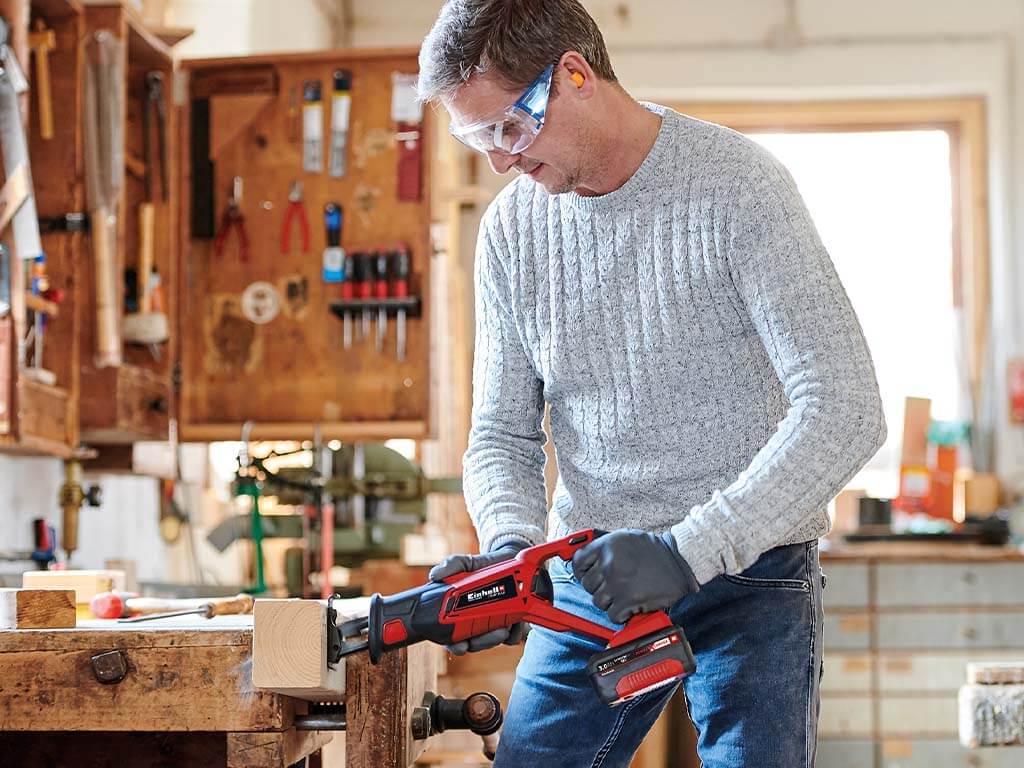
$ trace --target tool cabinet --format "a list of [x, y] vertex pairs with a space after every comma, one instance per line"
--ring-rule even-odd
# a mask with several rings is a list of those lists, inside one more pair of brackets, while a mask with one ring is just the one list
[[822, 556], [827, 582], [823, 595], [825, 610], [825, 647], [818, 765], [824, 768], [1001, 768], [1024, 764], [1024, 747], [968, 750], [958, 743], [957, 696], [968, 662], [1019, 659], [1024, 642], [1024, 555], [1013, 550], [972, 546], [926, 544], [901, 547], [851, 547]]
[[[30, 18], [14, 0], [0, 0], [0, 12], [13, 20], [23, 66], [34, 85], [34, 64], [23, 43], [29, 24], [42, 20], [58, 43], [49, 56], [55, 138], [42, 139], [38, 127], [38, 90], [30, 89], [27, 134], [40, 216], [54, 220], [86, 211], [84, 59], [82, 43], [98, 30], [108, 30], [122, 42], [125, 178], [115, 206], [118, 289], [132, 290], [126, 272], [142, 266], [140, 203], [153, 203], [153, 256], [170, 331], [166, 341], [151, 345], [122, 342], [122, 363], [104, 366], [98, 358], [97, 289], [93, 267], [93, 233], [61, 230], [44, 236], [50, 281], [65, 291], [59, 307], [27, 295], [18, 254], [8, 254], [3, 271], [12, 277], [12, 311], [0, 321], [0, 451], [72, 457], [84, 446], [113, 446], [167, 438], [169, 419], [177, 418], [183, 440], [238, 439], [244, 422], [253, 421], [252, 439], [305, 439], [318, 428], [323, 439], [376, 440], [432, 436], [435, 381], [431, 327], [447, 310], [433, 299], [429, 151], [434, 119], [428, 108], [416, 123], [393, 112], [394, 74], [413, 76], [418, 69], [415, 49], [352, 50], [174, 62], [171, 47], [145, 26], [132, 4], [115, 0], [32, 0]], [[411, 265], [406, 298], [367, 298], [369, 323], [387, 325], [380, 351], [369, 338], [343, 347], [344, 310], [340, 284], [324, 280], [325, 204], [339, 203], [343, 213], [340, 247], [349, 253], [408, 249]], [[341, 69], [350, 75], [351, 95], [344, 176], [328, 174], [333, 77]], [[148, 184], [144, 159], [147, 76], [155, 72], [164, 78], [166, 161], [151, 164]], [[303, 165], [303, 87], [311, 80], [322, 86], [323, 171], [310, 173]], [[38, 307], [48, 310], [44, 367], [57, 376], [54, 384], [29, 379], [19, 371], [18, 348]], [[212, 233], [227, 206], [235, 176], [243, 180], [240, 206], [250, 242], [247, 262], [232, 241], [218, 256]], [[281, 243], [292, 183], [300, 182], [311, 236], [308, 250], [297, 233]], [[252, 321], [245, 308], [254, 287], [277, 302], [273, 316]], [[396, 325], [403, 314], [406, 336], [404, 359], [399, 359]], [[9, 169], [8, 195], [17, 194], [17, 176]], [[351, 305], [358, 324], [365, 305]], [[166, 198], [157, 179], [167, 175]]]

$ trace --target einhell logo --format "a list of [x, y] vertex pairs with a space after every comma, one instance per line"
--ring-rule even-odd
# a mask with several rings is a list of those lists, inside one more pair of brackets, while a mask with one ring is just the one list
[[467, 601], [471, 603], [500, 597], [505, 594], [505, 589], [503, 585], [499, 583], [473, 592], [467, 593]]
[[462, 594], [458, 598], [452, 610], [458, 610], [516, 597], [516, 582], [514, 577], [508, 576], [487, 585]]

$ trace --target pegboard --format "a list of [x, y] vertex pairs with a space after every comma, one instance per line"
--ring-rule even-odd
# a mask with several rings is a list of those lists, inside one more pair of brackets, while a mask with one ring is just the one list
[[[392, 73], [416, 74], [416, 50], [353, 50], [183, 62], [181, 141], [182, 208], [179, 313], [181, 364], [180, 422], [183, 440], [237, 439], [243, 421], [255, 421], [254, 439], [302, 439], [319, 424], [323, 438], [373, 439], [426, 436], [430, 430], [431, 379], [429, 193], [430, 109], [425, 109], [419, 131], [421, 189], [418, 201], [398, 200], [398, 166], [402, 126], [392, 120]], [[343, 321], [330, 308], [331, 301], [341, 298], [341, 285], [323, 280], [323, 252], [327, 244], [323, 206], [331, 201], [340, 204], [344, 212], [341, 245], [349, 253], [407, 246], [411, 254], [410, 294], [421, 298], [422, 311], [408, 319], [406, 360], [397, 360], [395, 314], [389, 315], [382, 353], [375, 349], [376, 312], [372, 313], [371, 335], [343, 349]], [[331, 119], [332, 73], [339, 68], [351, 71], [351, 104], [345, 177], [336, 180], [327, 174]], [[303, 171], [302, 112], [303, 83], [318, 79], [322, 84], [324, 163], [321, 173]], [[241, 212], [249, 242], [248, 258], [244, 261], [234, 232], [217, 256], [209, 227], [219, 227], [236, 175], [242, 178]], [[302, 181], [304, 207], [311, 233], [309, 253], [303, 251], [299, 227], [293, 224], [290, 249], [282, 253], [281, 236], [291, 185]], [[244, 305], [243, 294], [257, 282], [274, 286], [279, 306], [269, 321]], [[207, 171], [192, 157], [212, 146], [212, 184], [201, 183]]]

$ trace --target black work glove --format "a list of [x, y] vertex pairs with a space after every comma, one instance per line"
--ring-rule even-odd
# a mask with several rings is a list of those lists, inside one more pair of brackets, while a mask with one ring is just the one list
[[[448, 577], [458, 573], [475, 571], [512, 558], [529, 545], [518, 543], [509, 543], [498, 549], [490, 552], [476, 555], [461, 554], [449, 556], [430, 570], [428, 577], [433, 581], [441, 581]], [[523, 642], [529, 630], [529, 625], [524, 622], [518, 622], [510, 627], [493, 630], [482, 635], [455, 643], [446, 647], [449, 652], [455, 655], [464, 655], [467, 651], [474, 652], [489, 649], [501, 644], [515, 645]]]
[[572, 562], [574, 573], [584, 588], [593, 595], [593, 603], [606, 612], [613, 623], [623, 624], [634, 614], [667, 609], [683, 597], [698, 591], [699, 587], [692, 570], [678, 551], [675, 540], [671, 533], [656, 534], [638, 530], [619, 530], [599, 537], [575, 553]]

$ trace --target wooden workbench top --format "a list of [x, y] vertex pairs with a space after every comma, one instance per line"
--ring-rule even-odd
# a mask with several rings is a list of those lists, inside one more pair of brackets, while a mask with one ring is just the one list
[[1024, 551], [1014, 547], [984, 546], [975, 543], [918, 541], [896, 542], [833, 543], [829, 541], [830, 548], [826, 549], [823, 543], [821, 551], [822, 562], [867, 561], [900, 561], [933, 562], [953, 561], [984, 562], [1024, 561]]

